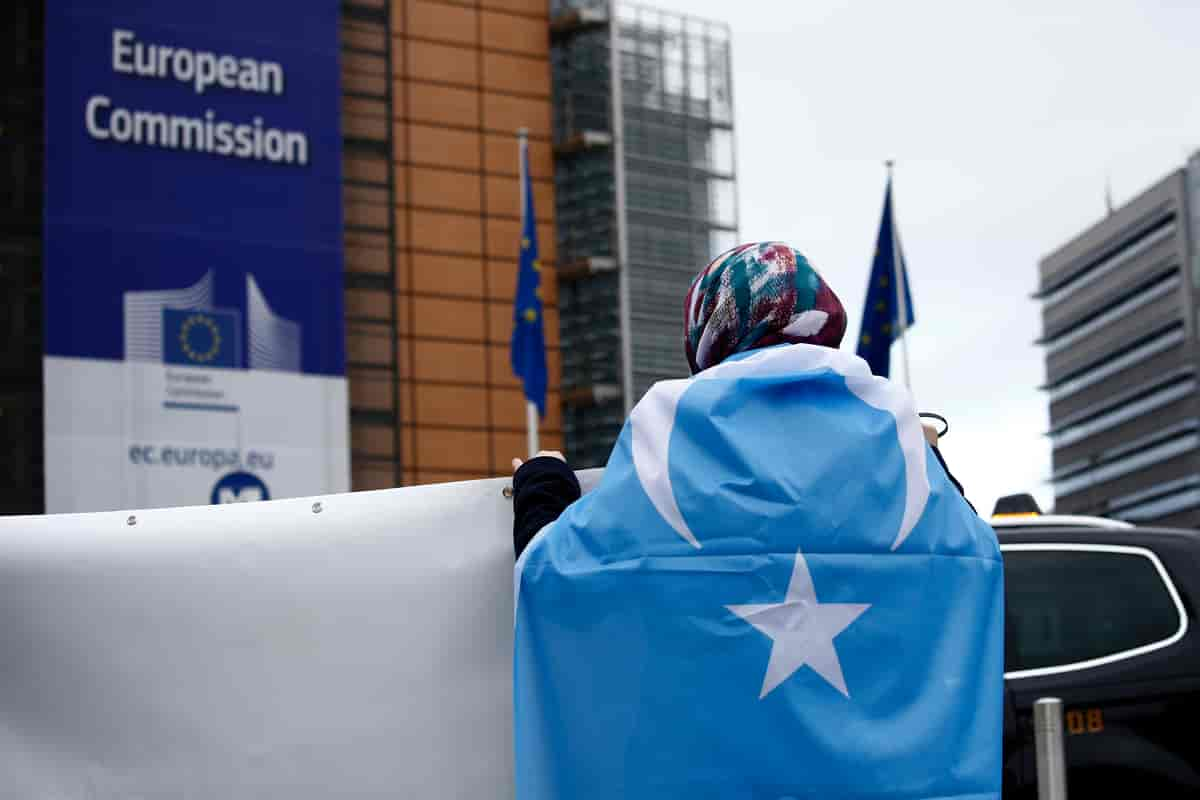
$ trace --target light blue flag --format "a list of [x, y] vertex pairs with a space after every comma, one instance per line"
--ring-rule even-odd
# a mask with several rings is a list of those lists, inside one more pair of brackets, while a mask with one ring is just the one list
[[515, 698], [517, 800], [560, 798], [833, 798], [998, 798], [1000, 790], [1003, 680], [1003, 573], [994, 531], [973, 513], [927, 448], [909, 395], [900, 387], [871, 375], [864, 361], [847, 353], [809, 345], [787, 345], [744, 353], [691, 379], [657, 383], [635, 408], [612, 453], [600, 485], [535, 537], [516, 565]]

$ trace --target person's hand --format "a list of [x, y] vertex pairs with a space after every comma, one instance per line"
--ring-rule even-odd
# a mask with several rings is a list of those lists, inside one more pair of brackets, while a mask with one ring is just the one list
[[939, 437], [937, 423], [922, 419], [921, 423], [925, 439], [930, 445], [935, 447], [938, 445]]
[[[558, 451], [543, 450], [536, 453], [535, 457], [549, 457], [556, 458], [565, 463], [566, 459], [562, 453]], [[512, 467], [514, 472], [520, 468], [524, 462], [519, 458], [512, 458]]]

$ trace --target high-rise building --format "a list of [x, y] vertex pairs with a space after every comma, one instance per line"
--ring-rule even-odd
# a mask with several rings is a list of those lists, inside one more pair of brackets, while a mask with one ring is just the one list
[[1200, 411], [1197, 295], [1200, 290], [1200, 157], [1197, 153], [1185, 167], [1176, 170], [1040, 261], [1038, 294], [1042, 309], [1047, 394], [1049, 401], [1056, 512], [1097, 514], [1144, 523], [1194, 527], [1200, 524]]
[[559, 299], [562, 339], [563, 428], [570, 461], [579, 466], [603, 465], [629, 409], [654, 381], [688, 375], [682, 341], [681, 308], [689, 281], [714, 255], [737, 244], [738, 225], [733, 142], [730, 35], [726, 25], [631, 4], [588, 0], [553, 0], [551, 7], [551, 56], [553, 69], [555, 168], [558, 223]]
[[[531, 167], [542, 259], [550, 386], [541, 444], [560, 449], [562, 437], [555, 269], [556, 247], [548, 0], [346, 0], [340, 4], [346, 367], [348, 381], [352, 487], [357, 490], [507, 474], [511, 457], [525, 455], [525, 401], [508, 363], [520, 228], [517, 130], [529, 129]], [[45, 3], [41, 0], [14, 0], [2, 6], [4, 96], [0, 104], [0, 447], [0, 513], [39, 513], [44, 510], [42, 353], [43, 349], [42, 278], [45, 114]]]

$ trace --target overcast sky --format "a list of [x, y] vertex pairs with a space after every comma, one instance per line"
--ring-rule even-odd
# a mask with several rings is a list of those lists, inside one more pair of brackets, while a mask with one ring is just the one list
[[[733, 30], [734, 97], [742, 240], [781, 239], [799, 247], [835, 289], [849, 312], [848, 347], [856, 337], [883, 196], [885, 158], [896, 158], [896, 217], [908, 263], [917, 320], [909, 342], [917, 407], [946, 415], [953, 426], [942, 450], [976, 506], [986, 515], [1001, 494], [1031, 490], [1046, 509], [1051, 505], [1046, 399], [1036, 388], [1045, 376], [1040, 350], [1031, 344], [1040, 332], [1039, 306], [1028, 297], [1036, 289], [1037, 261], [1103, 215], [1106, 176], [1118, 206], [1183, 163], [1200, 145], [1200, 3], [1195, 0], [904, 0], [650, 0], [650, 5], [728, 22]], [[901, 377], [899, 345], [893, 351], [893, 377]]]

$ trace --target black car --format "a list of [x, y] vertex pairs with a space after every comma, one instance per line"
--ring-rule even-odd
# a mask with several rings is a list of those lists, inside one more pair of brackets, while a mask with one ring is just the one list
[[1068, 789], [1071, 798], [1151, 798], [1200, 797], [1200, 741], [1193, 741], [1192, 723], [1200, 724], [1200, 632], [1194, 624], [1200, 597], [1200, 533], [1189, 531], [1139, 527], [1107, 519], [1019, 514], [992, 518], [1004, 556], [1006, 577], [1006, 685], [1004, 798], [1036, 798], [1035, 748], [1032, 719], [1032, 703], [1045, 696], [1063, 700]]

